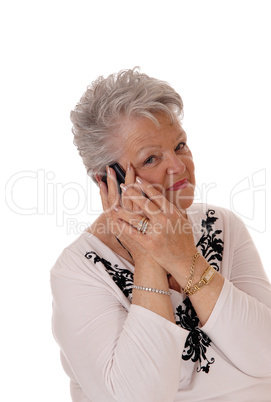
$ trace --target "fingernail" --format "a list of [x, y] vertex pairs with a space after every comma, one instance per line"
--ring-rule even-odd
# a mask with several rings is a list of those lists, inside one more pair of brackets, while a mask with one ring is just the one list
[[114, 206], [113, 209], [117, 212], [118, 212], [120, 208], [118, 206]]
[[107, 174], [110, 175], [111, 173], [109, 166], [107, 164], [106, 168]]
[[120, 184], [121, 189], [124, 191], [126, 191], [127, 190], [127, 186], [122, 183], [123, 184]]
[[137, 175], [136, 180], [139, 184], [142, 184], [143, 182], [143, 180], [139, 177]]
[[128, 173], [131, 169], [131, 165], [129, 161], [127, 164], [127, 171]]

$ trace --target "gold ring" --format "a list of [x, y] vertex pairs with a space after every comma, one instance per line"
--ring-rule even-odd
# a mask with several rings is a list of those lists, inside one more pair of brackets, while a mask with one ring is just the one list
[[139, 222], [137, 226], [137, 230], [140, 231], [141, 231], [143, 225], [146, 219], [147, 218], [142, 218]]
[[149, 223], [149, 219], [145, 217], [141, 219], [137, 226], [137, 230], [144, 234], [145, 234]]
[[145, 234], [146, 233], [149, 222], [149, 220], [145, 220], [145, 221], [141, 230], [142, 234]]

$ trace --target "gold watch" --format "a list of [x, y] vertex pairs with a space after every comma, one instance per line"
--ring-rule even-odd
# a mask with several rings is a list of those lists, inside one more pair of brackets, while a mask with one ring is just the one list
[[200, 281], [196, 284], [193, 286], [191, 286], [187, 292], [185, 292], [188, 296], [192, 295], [202, 288], [203, 286], [207, 285], [211, 282], [215, 275], [216, 271], [211, 265], [209, 265], [201, 277]]

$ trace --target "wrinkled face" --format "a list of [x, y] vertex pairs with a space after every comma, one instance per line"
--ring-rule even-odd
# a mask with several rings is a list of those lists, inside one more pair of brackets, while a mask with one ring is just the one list
[[151, 183], [163, 193], [169, 201], [175, 205], [178, 209], [183, 210], [187, 208], [193, 203], [195, 182], [194, 169], [194, 165], [192, 155], [187, 145], [187, 136], [177, 119], [172, 123], [170, 117], [163, 113], [155, 114], [155, 116], [159, 122], [159, 127], [150, 119], [143, 117], [126, 119], [121, 126], [121, 131], [123, 138], [123, 154], [118, 162], [127, 170], [127, 163], [130, 162], [134, 168], [137, 175]]

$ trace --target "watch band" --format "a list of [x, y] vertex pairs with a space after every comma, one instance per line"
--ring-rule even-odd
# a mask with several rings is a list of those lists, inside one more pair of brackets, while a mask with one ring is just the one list
[[201, 277], [200, 281], [196, 284], [193, 287], [192, 285], [187, 293], [185, 294], [189, 296], [192, 295], [202, 288], [203, 286], [207, 285], [211, 282], [215, 275], [216, 271], [211, 265], [209, 265]]

